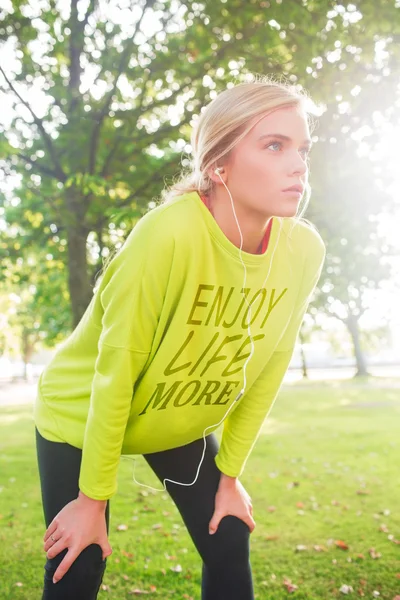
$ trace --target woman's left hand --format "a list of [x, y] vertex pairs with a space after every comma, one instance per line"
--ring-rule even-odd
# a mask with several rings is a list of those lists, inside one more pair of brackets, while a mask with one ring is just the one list
[[209, 524], [209, 531], [211, 535], [216, 532], [220, 522], [225, 515], [232, 515], [237, 517], [246, 523], [252, 533], [256, 525], [252, 515], [253, 513], [251, 498], [237, 478], [230, 477], [222, 473], [217, 493], [215, 499], [214, 513]]

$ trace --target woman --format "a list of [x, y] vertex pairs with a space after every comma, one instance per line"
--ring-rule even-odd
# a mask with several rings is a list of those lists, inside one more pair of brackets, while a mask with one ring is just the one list
[[[202, 559], [202, 600], [252, 600], [253, 589], [248, 539], [255, 526], [251, 500], [239, 479], [263, 423], [277, 395], [291, 359], [299, 328], [320, 274], [325, 254], [325, 245], [313, 226], [300, 217], [309, 199], [301, 203], [308, 176], [307, 160], [311, 142], [306, 97], [291, 86], [265, 79], [233, 86], [217, 96], [200, 115], [192, 135], [193, 165], [189, 173], [162, 194], [163, 201], [139, 221], [116, 256], [111, 260], [81, 321], [41, 375], [35, 411], [37, 450], [46, 528], [43, 547], [47, 554], [43, 599], [81, 598], [87, 600], [96, 598], [111, 548], [108, 540], [109, 500], [116, 492], [116, 477], [120, 455], [142, 454], [161, 482], [170, 481], [166, 487], [177, 507]], [[214, 433], [203, 435], [224, 420], [220, 448]]]

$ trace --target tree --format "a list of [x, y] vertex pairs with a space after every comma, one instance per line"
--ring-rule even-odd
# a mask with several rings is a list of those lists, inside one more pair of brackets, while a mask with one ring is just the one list
[[[188, 152], [188, 134], [196, 114], [220, 90], [252, 72], [282, 75], [310, 90], [317, 102], [333, 98], [338, 90], [345, 95], [350, 93], [356, 80], [370, 89], [376, 84], [367, 79], [372, 74], [393, 87], [394, 71], [384, 74], [373, 64], [374, 46], [379, 39], [388, 40], [390, 66], [398, 59], [398, 11], [391, 1], [355, 3], [347, 7], [325, 0], [277, 3], [230, 0], [229, 4], [187, 2], [177, 5], [169, 1], [144, 0], [132, 9], [126, 9], [111, 1], [106, 6], [91, 0], [85, 6], [73, 0], [60, 11], [52, 0], [47, 9], [40, 5], [28, 8], [23, 0], [14, 0], [12, 14], [3, 9], [0, 37], [3, 47], [12, 46], [19, 63], [14, 73], [1, 68], [3, 88], [15, 103], [15, 113], [5, 129], [7, 142], [0, 146], [1, 156], [9, 173], [21, 176], [17, 206], [6, 203], [5, 219], [18, 228], [21, 248], [35, 242], [38, 247], [51, 247], [52, 256], [65, 263], [74, 327], [80, 319], [91, 297], [93, 284], [108, 245], [121, 243], [129, 229], [148, 207], [164, 183], [177, 173], [181, 152]], [[41, 105], [34, 108], [30, 92], [39, 86], [43, 92]]]
[[[24, 377], [27, 378], [27, 366], [39, 344], [51, 347], [55, 345], [63, 339], [70, 329], [71, 311], [68, 292], [66, 288], [65, 267], [62, 261], [54, 260], [53, 256], [38, 248], [31, 249], [29, 253], [26, 249], [21, 256], [17, 243], [10, 237], [7, 241], [7, 247], [10, 254], [12, 249], [13, 259], [3, 257], [2, 263], [2, 276], [0, 280], [0, 299], [5, 308], [2, 318], [3, 324], [2, 328], [3, 336], [0, 340], [2, 348], [0, 352], [6, 354], [15, 351], [16, 347], [15, 341], [18, 340], [19, 352], [25, 366]], [[1, 243], [5, 245], [4, 238]]]
[[360, 341], [359, 320], [368, 308], [368, 294], [371, 290], [379, 288], [382, 281], [389, 279], [391, 271], [389, 262], [384, 260], [391, 250], [386, 240], [378, 236], [376, 230], [376, 223], [379, 213], [391, 206], [394, 202], [388, 194], [377, 186], [371, 161], [367, 157], [362, 158], [358, 156], [355, 141], [342, 139], [337, 143], [331, 143], [327, 140], [320, 142], [323, 149], [316, 158], [315, 198], [312, 209], [322, 237], [328, 240], [327, 256], [322, 277], [320, 281], [320, 294], [317, 298], [314, 310], [324, 310], [328, 315], [336, 317], [346, 325], [352, 339], [357, 368], [357, 376], [367, 374], [367, 367]]

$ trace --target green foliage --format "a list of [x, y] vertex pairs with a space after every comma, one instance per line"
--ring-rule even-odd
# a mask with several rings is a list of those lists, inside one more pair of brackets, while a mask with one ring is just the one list
[[[68, 286], [74, 323], [78, 322], [93, 286], [93, 275], [101, 266], [106, 247], [119, 243], [165, 186], [178, 174], [195, 114], [229, 83], [243, 81], [247, 73], [273, 74], [305, 87], [317, 103], [324, 103], [327, 108], [317, 132], [319, 140], [313, 179], [315, 190], [309, 216], [326, 236], [329, 252], [324, 280], [333, 281], [335, 292], [331, 292], [344, 306], [353, 287], [362, 295], [360, 280], [366, 276], [374, 284], [387, 273], [377, 268], [379, 256], [373, 256], [368, 269], [366, 256], [357, 249], [358, 234], [364, 232], [362, 247], [379, 247], [372, 239], [374, 225], [365, 228], [367, 208], [352, 200], [367, 191], [373, 196], [373, 176], [367, 164], [345, 175], [341, 144], [336, 155], [328, 142], [333, 132], [347, 131], [346, 136], [370, 121], [373, 109], [391, 110], [397, 83], [400, 48], [396, 41], [400, 27], [399, 10], [391, 0], [355, 2], [347, 7], [326, 0], [274, 1], [184, 2], [177, 12], [175, 3], [148, 0], [141, 11], [125, 11], [114, 2], [102, 4], [92, 0], [84, 9], [74, 0], [60, 12], [56, 3], [30, 5], [20, 0], [1, 10], [0, 44], [11, 49], [18, 63], [13, 73], [1, 67], [2, 87], [19, 108], [3, 127], [5, 135], [0, 142], [0, 159], [9, 179], [14, 175], [21, 178], [13, 195], [4, 188], [3, 217], [18, 232], [0, 245], [0, 252], [10, 258], [24, 249], [34, 247], [45, 249], [64, 266], [60, 273]], [[343, 269], [338, 273], [329, 271], [344, 254], [340, 242], [347, 222], [345, 252], [362, 257], [354, 265], [357, 277]], [[89, 240], [90, 236], [97, 241], [77, 256], [66, 250], [76, 247], [76, 240]], [[377, 61], [375, 43], [386, 39], [387, 56]], [[32, 102], [33, 90], [40, 87], [43, 96], [40, 105]], [[354, 179], [364, 169], [368, 176], [363, 179], [364, 187], [355, 185]], [[338, 104], [349, 100], [350, 110], [343, 115]], [[363, 89], [358, 97], [351, 94], [356, 83]], [[74, 269], [78, 280], [87, 285], [73, 286]], [[333, 207], [339, 208], [344, 219], [337, 219]], [[387, 200], [381, 195], [378, 203], [381, 207]], [[349, 231], [358, 220], [359, 227]]]

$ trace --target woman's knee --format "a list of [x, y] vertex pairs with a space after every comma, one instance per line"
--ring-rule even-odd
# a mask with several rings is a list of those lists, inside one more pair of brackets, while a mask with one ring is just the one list
[[[98, 588], [102, 580], [106, 567], [107, 561], [102, 559], [102, 550], [100, 546], [96, 544], [91, 544], [82, 551], [74, 561], [65, 575], [56, 585], [60, 588], [64, 587], [71, 591], [76, 590], [76, 598], [80, 598], [79, 594], [81, 590], [86, 590], [87, 598], [96, 597], [88, 595]], [[52, 582], [53, 576], [68, 551], [64, 550], [52, 559], [47, 559], [45, 566], [45, 582], [49, 585], [54, 585]]]
[[234, 566], [247, 565], [249, 561], [249, 544], [250, 530], [246, 523], [237, 517], [232, 515], [226, 515], [220, 522], [216, 533], [210, 536], [211, 541], [207, 555], [204, 559], [205, 564], [210, 568], [219, 568], [226, 564], [226, 566]]

